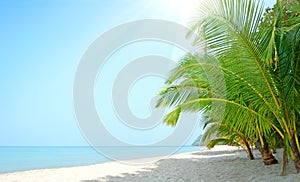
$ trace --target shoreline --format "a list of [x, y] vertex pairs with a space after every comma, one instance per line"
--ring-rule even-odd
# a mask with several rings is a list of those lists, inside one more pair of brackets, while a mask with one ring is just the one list
[[120, 160], [125, 162], [128, 160], [145, 159], [157, 156], [170, 155], [179, 153], [183, 153], [191, 151], [199, 151], [204, 147], [196, 146], [169, 146], [141, 147], [139, 146], [135, 147], [109, 146], [101, 147], [101, 149], [97, 150], [89, 146], [85, 147], [80, 146], [64, 147], [58, 146], [34, 147], [28, 146], [22, 147], [5, 147], [1, 148], [0, 173], [1, 174], [26, 171], [31, 170], [60, 168], [91, 165]]
[[170, 156], [166, 156], [155, 162], [142, 165], [130, 165], [113, 161], [106, 162], [92, 165], [49, 169], [41, 169], [8, 173], [0, 174], [0, 181], [77, 181], [86, 182], [115, 181], [201, 181], [300, 181], [300, 174], [297, 174], [292, 161], [289, 162], [287, 172], [285, 176], [280, 176], [281, 168], [281, 156], [283, 150], [279, 149], [277, 154], [275, 154], [280, 164], [266, 166], [264, 165], [258, 151], [254, 152], [256, 160], [248, 160], [246, 154], [243, 150], [236, 147], [224, 146], [217, 146], [210, 150], [206, 149], [201, 151], [181, 153]]

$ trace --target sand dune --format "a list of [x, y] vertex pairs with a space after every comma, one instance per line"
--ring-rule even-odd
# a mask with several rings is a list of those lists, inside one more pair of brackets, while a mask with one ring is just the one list
[[281, 157], [282, 151], [280, 150], [275, 154], [280, 163], [276, 165], [266, 166], [263, 163], [258, 152], [255, 152], [256, 159], [252, 161], [248, 160], [245, 152], [234, 147], [222, 146], [218, 146], [211, 150], [207, 150], [181, 154], [177, 154], [150, 164], [140, 165], [136, 166], [114, 162], [109, 162], [95, 165], [53, 169], [45, 169], [28, 171], [4, 174], [0, 175], [0, 182], [15, 181], [49, 181], [53, 182], [64, 181], [92, 182], [105, 181], [165, 181], [177, 181], [175, 182], [182, 181], [205, 181], [209, 182], [214, 181], [278, 181], [300, 182], [300, 174], [297, 174], [292, 162], [290, 162], [286, 176], [280, 176], [281, 166]]

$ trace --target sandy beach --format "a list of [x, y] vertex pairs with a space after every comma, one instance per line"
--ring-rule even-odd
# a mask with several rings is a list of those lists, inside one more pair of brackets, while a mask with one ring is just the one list
[[63, 168], [34, 170], [29, 171], [1, 174], [0, 179], [1, 182], [19, 181], [25, 182], [40, 181], [73, 181], [83, 182], [118, 181], [203, 181], [273, 181], [283, 181], [296, 182], [300, 181], [300, 174], [296, 174], [292, 161], [290, 160], [286, 176], [280, 176], [281, 166], [281, 158], [282, 150], [279, 150], [275, 155], [280, 164], [268, 166], [264, 165], [258, 151], [254, 151], [256, 159], [251, 161], [247, 159], [246, 153], [242, 150], [234, 147], [224, 146], [218, 146], [213, 149], [187, 153], [177, 154], [150, 164], [140, 165], [128, 165], [116, 162], [110, 162], [94, 165]]

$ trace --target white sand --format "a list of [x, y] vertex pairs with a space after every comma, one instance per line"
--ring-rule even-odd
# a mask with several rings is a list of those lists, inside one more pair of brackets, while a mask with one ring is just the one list
[[218, 146], [211, 150], [206, 150], [199, 152], [194, 152], [174, 155], [151, 164], [141, 165], [135, 166], [122, 164], [115, 162], [111, 162], [88, 166], [71, 167], [67, 168], [49, 169], [36, 170], [3, 174], [0, 177], [0, 182], [20, 181], [24, 182], [29, 181], [54, 181], [52, 182], [69, 181], [93, 182], [104, 181], [165, 181], [197, 181], [205, 181], [209, 182], [222, 181], [277, 181], [300, 182], [300, 174], [296, 174], [292, 161], [290, 162], [286, 176], [280, 176], [281, 166], [281, 155], [283, 151], [279, 150], [276, 156], [280, 163], [276, 165], [266, 166], [264, 165], [258, 152], [255, 153], [256, 159], [251, 161], [247, 159], [245, 152], [234, 147], [222, 146]]

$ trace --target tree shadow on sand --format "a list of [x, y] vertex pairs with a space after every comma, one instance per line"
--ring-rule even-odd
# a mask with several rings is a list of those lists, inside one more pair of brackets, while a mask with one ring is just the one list
[[236, 149], [238, 150], [234, 150], [220, 151], [211, 151], [207, 150], [199, 152], [194, 152], [193, 155], [203, 155], [201, 156], [206, 155], [212, 156], [210, 155], [228, 154], [235, 154], [241, 152], [245, 152], [241, 149]]
[[[292, 162], [290, 164], [288, 176], [280, 176], [281, 164], [266, 166], [265, 167], [261, 159], [249, 161], [245, 155], [233, 155], [236, 153], [245, 151], [239, 150], [235, 150], [233, 151], [207, 151], [195, 152], [185, 157], [180, 156], [175, 158], [163, 159], [155, 163], [153, 167], [146, 167], [132, 173], [123, 173], [117, 176], [107, 176], [95, 179], [87, 180], [83, 180], [80, 182], [99, 182], [106, 181], [121, 182], [128, 181], [132, 182], [137, 181], [149, 182], [156, 181], [164, 181], [168, 182], [173, 181], [212, 181], [216, 182], [227, 181], [300, 181], [300, 175], [295, 173]], [[214, 157], [207, 157], [212, 156]]]

